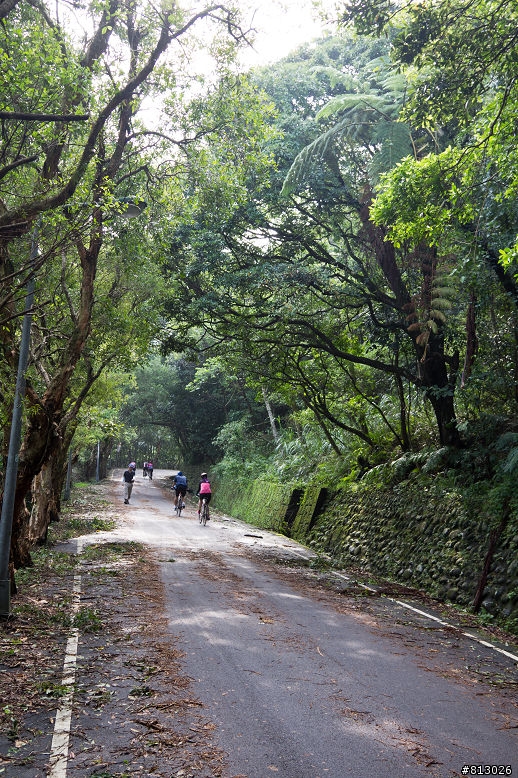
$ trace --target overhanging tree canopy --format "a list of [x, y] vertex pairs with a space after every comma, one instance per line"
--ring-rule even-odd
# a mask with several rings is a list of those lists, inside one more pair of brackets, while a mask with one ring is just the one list
[[[38, 365], [47, 369], [44, 382], [32, 381], [27, 398], [27, 415], [18, 469], [12, 551], [16, 566], [28, 562], [26, 496], [36, 474], [67, 440], [66, 427], [71, 421], [70, 408], [78, 408], [91, 379], [112, 351], [106, 340], [97, 345], [93, 368], [88, 353], [95, 307], [102, 302], [107, 320], [130, 315], [124, 292], [124, 255], [108, 289], [102, 285], [108, 276], [98, 272], [105, 247], [110, 244], [126, 252], [138, 246], [133, 262], [146, 263], [137, 256], [149, 252], [151, 230], [121, 236], [121, 223], [114, 227], [113, 218], [126, 210], [129, 197], [159, 203], [164, 195], [164, 182], [172, 181], [182, 161], [179, 151], [188, 141], [173, 109], [175, 98], [191, 79], [180, 45], [200, 23], [216, 33], [219, 29], [234, 44], [244, 40], [235, 10], [222, 4], [203, 4], [189, 13], [174, 6], [148, 4], [130, 5], [113, 0], [89, 7], [95, 27], [85, 44], [76, 42], [64, 8], [4, 3], [0, 43], [3, 65], [0, 85], [3, 135], [0, 162], [0, 296], [4, 303], [0, 366], [3, 381], [4, 418], [9, 420], [9, 383], [16, 352], [17, 319], [26, 279], [44, 267], [52, 268], [47, 277], [60, 278], [52, 292], [63, 296], [56, 306], [45, 286], [39, 287], [36, 305], [39, 332], [57, 332], [62, 310], [68, 318], [59, 348], [44, 336], [38, 342]], [[163, 103], [160, 126], [143, 124], [139, 114], [153, 98], [158, 108], [163, 90], [170, 93], [169, 104]], [[43, 251], [34, 264], [28, 264], [28, 236], [41, 216], [36, 235]], [[120, 328], [119, 353], [135, 354]], [[82, 366], [90, 378], [79, 388]], [[222, 59], [226, 62], [231, 48], [221, 46]], [[176, 62], [165, 55], [174, 46]], [[141, 303], [134, 312], [142, 316]]]

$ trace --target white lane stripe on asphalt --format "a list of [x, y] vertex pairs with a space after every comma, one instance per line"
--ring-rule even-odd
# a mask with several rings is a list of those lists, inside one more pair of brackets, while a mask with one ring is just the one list
[[[463, 631], [461, 628], [442, 620], [435, 616], [419, 609], [407, 603], [390, 597], [385, 598], [399, 605], [440, 624], [440, 625], [459, 630], [462, 635], [515, 661], [518, 662], [518, 656], [487, 641], [470, 632]], [[331, 570], [333, 575], [347, 581], [352, 581], [351, 577]], [[375, 593], [377, 592], [376, 588], [354, 581], [361, 587]], [[290, 547], [291, 552], [300, 557], [307, 559], [307, 555], [299, 552]]]
[[[389, 597], [384, 598], [418, 614], [436, 622], [443, 626], [459, 630], [462, 635], [511, 659], [518, 663], [518, 656], [498, 647], [491, 643], [480, 638], [476, 635], [472, 633], [464, 631], [460, 628], [454, 625], [442, 620], [435, 616], [402, 601]], [[345, 580], [352, 580], [351, 578], [332, 570], [334, 575]], [[356, 582], [360, 586], [370, 591], [377, 592], [375, 588]]]
[[[78, 628], [73, 628], [67, 642], [63, 669], [62, 686], [69, 688], [61, 699], [61, 703], [55, 718], [54, 730], [50, 753], [50, 771], [47, 778], [66, 778], [68, 758], [72, 708], [78, 651], [79, 633]], [[74, 576], [71, 608], [72, 616], [78, 612], [80, 604], [81, 590], [81, 575]], [[77, 554], [81, 553], [83, 544], [81, 539], [77, 540]]]
[[73, 698], [74, 692], [75, 674], [77, 659], [77, 653], [79, 634], [79, 630], [74, 629], [68, 640], [63, 672], [62, 685], [68, 687], [67, 693], [62, 697], [60, 707], [56, 713], [53, 737], [51, 745], [49, 778], [65, 778], [67, 769]]

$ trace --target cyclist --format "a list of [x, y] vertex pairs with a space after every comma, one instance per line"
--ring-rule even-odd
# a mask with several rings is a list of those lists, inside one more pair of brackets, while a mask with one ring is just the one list
[[172, 487], [175, 492], [175, 496], [174, 505], [176, 509], [179, 497], [184, 503], [185, 494], [186, 496], [188, 482], [187, 481], [187, 477], [180, 470], [173, 479], [173, 487]]
[[[198, 508], [198, 518], [201, 512], [202, 500], [205, 499], [208, 506], [210, 502], [211, 496], [211, 486], [206, 473], [202, 473], [198, 488], [196, 495], [199, 497]], [[211, 516], [207, 515], [207, 520], [209, 520]]]

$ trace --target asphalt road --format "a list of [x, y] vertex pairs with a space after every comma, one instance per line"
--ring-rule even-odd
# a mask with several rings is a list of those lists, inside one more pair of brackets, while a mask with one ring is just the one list
[[313, 575], [302, 568], [297, 571], [287, 562], [310, 558], [311, 552], [290, 540], [214, 513], [207, 527], [200, 526], [192, 504], [178, 519], [174, 515], [171, 495], [159, 486], [167, 472], [156, 471], [152, 483], [138, 475], [130, 505], [123, 506], [124, 524], [120, 531], [126, 540], [137, 540], [156, 550], [165, 587], [169, 630], [179, 641], [185, 674], [193, 679], [193, 690], [213, 725], [216, 744], [227, 753], [232, 778], [342, 778], [346, 776], [390, 778], [452, 777], [465, 774], [518, 775], [518, 725], [516, 691], [518, 666], [515, 660], [384, 598], [350, 596], [316, 584]]

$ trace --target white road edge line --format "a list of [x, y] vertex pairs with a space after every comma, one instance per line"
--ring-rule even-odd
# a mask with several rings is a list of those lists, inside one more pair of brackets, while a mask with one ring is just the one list
[[[79, 636], [79, 629], [73, 628], [67, 642], [63, 669], [62, 686], [68, 687], [67, 693], [62, 697], [60, 706], [56, 713], [54, 726], [54, 730], [50, 752], [50, 771], [47, 778], [66, 778], [71, 724], [72, 708], [77, 660]], [[80, 605], [81, 589], [81, 575], [74, 576], [71, 611], [73, 615], [77, 613]], [[77, 540], [77, 553], [80, 554], [82, 550], [82, 539]]]
[[[405, 602], [387, 596], [386, 599], [440, 624], [440, 625], [459, 630], [462, 635], [515, 661], [518, 662], [518, 656], [510, 652], [500, 648], [491, 643], [480, 638], [472, 633], [463, 631], [458, 627], [442, 620]], [[348, 581], [352, 580], [350, 577], [332, 570], [333, 575]], [[376, 588], [357, 582], [360, 587], [375, 593], [377, 592]], [[307, 559], [307, 555], [288, 547], [291, 552], [300, 557]]]
[[[507, 657], [518, 662], [518, 656], [498, 647], [491, 643], [480, 638], [472, 633], [464, 631], [454, 625], [440, 619], [407, 603], [387, 596], [386, 599], [440, 624], [440, 625], [459, 630], [462, 635]], [[337, 572], [333, 571], [333, 575], [346, 580], [351, 580], [351, 578]], [[371, 591], [376, 592], [375, 588], [356, 582], [361, 587]]]

